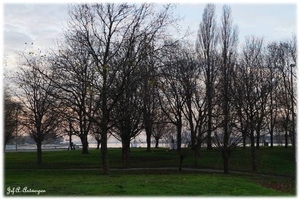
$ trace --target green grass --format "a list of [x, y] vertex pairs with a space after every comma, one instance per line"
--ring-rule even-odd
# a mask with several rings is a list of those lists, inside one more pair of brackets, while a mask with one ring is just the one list
[[[56, 168], [68, 169], [71, 168], [97, 168], [101, 167], [101, 158], [100, 151], [94, 149], [89, 151], [89, 154], [83, 155], [80, 150], [72, 151], [47, 151], [43, 152], [43, 165], [36, 165], [36, 152], [15, 152], [5, 153], [5, 168], [10, 169], [18, 169], [21, 165], [23, 169], [43, 168], [41, 169]], [[294, 163], [294, 154], [292, 148], [277, 147], [273, 149], [267, 148], [266, 147], [258, 150], [258, 172], [261, 173], [274, 174], [288, 176], [295, 176], [295, 171], [296, 167]], [[146, 152], [145, 149], [136, 148], [138, 149], [131, 149], [130, 158], [130, 163], [128, 167], [134, 168], [143, 167], [177, 167], [179, 163], [179, 157], [177, 151], [170, 151], [162, 148], [158, 149], [154, 149], [150, 152]], [[235, 171], [242, 171], [251, 172], [251, 159], [250, 148], [244, 149], [239, 148], [232, 152], [229, 163], [229, 169]], [[210, 151], [202, 150], [198, 162], [198, 167], [200, 168], [223, 169], [221, 154], [216, 150]], [[109, 149], [110, 164], [111, 168], [125, 168], [121, 159], [121, 149]], [[192, 151], [189, 151], [183, 162], [183, 167], [195, 167], [194, 162], [194, 156]]]
[[[132, 173], [116, 172], [110, 176], [104, 176], [97, 170], [10, 170], [6, 170], [5, 183], [6, 193], [9, 186], [11, 188], [20, 186], [38, 190], [45, 190], [46, 192], [39, 195], [55, 196], [78, 195], [82, 195], [86, 196], [90, 195], [109, 196], [107, 195], [122, 196], [142, 196], [146, 195], [171, 196], [175, 195], [202, 196], [227, 196], [232, 195], [241, 196], [285, 196], [289, 194], [264, 187], [258, 184], [250, 176], [243, 176], [216, 174], [191, 173], [162, 172], [138, 172]], [[14, 195], [26, 195], [26, 193], [18, 193]]]
[[[226, 175], [213, 173], [195, 172], [190, 172], [184, 171], [179, 173], [177, 170], [154, 170], [128, 171], [112, 170], [110, 175], [103, 175], [101, 169], [101, 156], [99, 150], [90, 150], [89, 154], [83, 154], [79, 151], [48, 151], [43, 152], [43, 162], [40, 166], [36, 164], [36, 152], [17, 152], [5, 153], [4, 160], [5, 168], [4, 179], [4, 192], [6, 193], [8, 188], [25, 187], [37, 190], [47, 190], [39, 195], [54, 196], [67, 196], [71, 195], [82, 196], [146, 196], [150, 195], [155, 196], [176, 196], [180, 195], [191, 196], [287, 196], [296, 194], [295, 183], [295, 165], [293, 161], [293, 148], [287, 148], [277, 147], [273, 149], [261, 148], [258, 152], [258, 167], [259, 173], [270, 174], [274, 176], [263, 176], [259, 174], [247, 175], [240, 175], [232, 174]], [[178, 167], [179, 161], [179, 154], [175, 151], [169, 151], [166, 149], [153, 149], [152, 152], [147, 152], [143, 149], [131, 149], [131, 161], [128, 168], [147, 168], [170, 167]], [[251, 170], [250, 149], [237, 149], [232, 154], [230, 161], [230, 170], [250, 172]], [[222, 169], [222, 160], [219, 152], [202, 150], [198, 163], [199, 164], [197, 168]], [[116, 169], [126, 168], [121, 160], [121, 149], [109, 149], [110, 167]], [[183, 162], [183, 167], [194, 167], [194, 159], [193, 152], [187, 150], [187, 155]], [[26, 193], [20, 192], [14, 195], [36, 195], [36, 193]]]

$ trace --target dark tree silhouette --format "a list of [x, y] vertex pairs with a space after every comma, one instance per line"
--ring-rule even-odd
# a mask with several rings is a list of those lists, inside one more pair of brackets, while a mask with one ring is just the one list
[[44, 76], [44, 74], [47, 74], [47, 64], [40, 53], [29, 52], [29, 55], [25, 52], [21, 54], [21, 57], [24, 61], [17, 74], [17, 79], [16, 81], [20, 89], [20, 93], [18, 95], [20, 103], [22, 101], [23, 108], [22, 112], [25, 117], [22, 121], [22, 124], [28, 129], [29, 135], [33, 138], [36, 143], [37, 147], [37, 163], [40, 164], [42, 163], [42, 142], [50, 138], [54, 138], [57, 136], [59, 124], [61, 119], [57, 108], [59, 107], [60, 101], [56, 99], [51, 95], [57, 92], [53, 86], [51, 81]]
[[225, 174], [229, 172], [229, 159], [232, 149], [236, 147], [239, 141], [239, 136], [234, 134], [234, 116], [232, 102], [233, 90], [233, 86], [234, 68], [236, 56], [237, 38], [238, 40], [237, 31], [237, 27], [233, 25], [231, 10], [229, 6], [224, 6], [222, 15], [221, 19], [220, 32], [220, 47], [221, 45], [220, 54], [220, 70], [218, 88], [219, 90], [217, 95], [218, 95], [219, 102], [218, 102], [220, 109], [221, 133], [215, 134], [215, 143], [217, 147], [220, 151], [223, 159], [223, 169]]
[[[101, 116], [98, 120], [90, 116], [91, 120], [98, 124], [101, 129], [101, 149], [103, 169], [105, 174], [109, 174], [109, 169], [107, 143], [107, 138], [109, 130], [111, 126], [110, 116], [112, 111], [122, 95], [125, 84], [119, 84], [120, 88], [111, 87], [118, 79], [118, 71], [123, 65], [121, 61], [126, 62], [132, 60], [132, 55], [125, 53], [120, 55], [120, 51], [131, 53], [131, 49], [135, 49], [137, 53], [141, 48], [160, 40], [166, 35], [165, 28], [174, 22], [173, 21], [170, 14], [171, 10], [171, 5], [165, 5], [161, 11], [154, 13], [154, 4], [143, 4], [139, 5], [123, 3], [124, 4], [114, 4], [108, 3], [106, 4], [85, 4], [72, 7], [70, 11], [71, 22], [71, 26], [77, 34], [72, 38], [82, 44], [92, 56], [92, 62], [94, 66], [96, 78], [93, 85], [95, 92], [100, 96], [96, 102], [95, 108], [100, 111]], [[138, 66], [137, 62], [141, 61], [141, 58], [137, 58], [134, 67]], [[144, 41], [142, 45], [137, 45], [136, 41]], [[120, 62], [115, 62], [116, 55]]]
[[214, 84], [216, 78], [216, 74], [218, 69], [218, 66], [216, 62], [217, 40], [217, 26], [215, 14], [215, 5], [211, 4], [207, 4], [205, 8], [202, 16], [202, 20], [200, 23], [197, 37], [196, 46], [196, 50], [198, 54], [198, 58], [202, 64], [200, 67], [204, 74], [205, 85], [206, 87], [205, 102], [207, 109], [208, 120], [207, 121], [207, 139], [206, 137], [207, 145], [207, 149], [212, 149], [211, 137], [213, 129], [213, 102], [215, 94], [214, 89], [215, 89]]
[[20, 119], [22, 108], [22, 104], [13, 99], [12, 96], [9, 91], [9, 87], [8, 89], [7, 86], [4, 89], [4, 150], [5, 150], [7, 143], [13, 140], [14, 139], [16, 139], [16, 143], [17, 141], [18, 134], [20, 127]]

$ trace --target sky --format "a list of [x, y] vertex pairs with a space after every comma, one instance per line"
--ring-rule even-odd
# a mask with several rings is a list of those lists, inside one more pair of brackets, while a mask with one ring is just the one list
[[[56, 42], [61, 36], [62, 31], [65, 27], [69, 18], [68, 13], [68, 2], [61, 1], [60, 3], [53, 1], [42, 4], [36, 2], [22, 3], [28, 1], [4, 1], [3, 6], [2, 32], [3, 36], [3, 52], [5, 64], [8, 68], [14, 67], [16, 59], [16, 52], [23, 50], [33, 43], [35, 48], [39, 48], [45, 50], [55, 47]], [[266, 42], [291, 38], [292, 34], [297, 34], [297, 5], [296, 1], [278, 1], [277, 3], [262, 1], [247, 2], [242, 4], [234, 1], [215, 1], [217, 20], [219, 22], [223, 4], [231, 6], [234, 23], [238, 26], [239, 34], [239, 43], [242, 44], [246, 36], [254, 35], [260, 37], [264, 37]], [[192, 33], [188, 38], [193, 44], [195, 40], [197, 32], [204, 8], [207, 2], [197, 3], [194, 1], [183, 1], [189, 3], [179, 3], [173, 13], [179, 16], [183, 19], [178, 23], [183, 33], [188, 29]], [[170, 1], [176, 3], [176, 1]]]

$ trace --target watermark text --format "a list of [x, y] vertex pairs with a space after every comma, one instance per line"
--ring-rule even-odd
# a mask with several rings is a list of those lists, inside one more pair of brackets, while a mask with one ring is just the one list
[[19, 187], [7, 187], [6, 191], [6, 195], [17, 195], [22, 193], [25, 194], [23, 193], [29, 194], [33, 194], [40, 195], [42, 193], [46, 193], [46, 190], [39, 190], [26, 187], [28, 186], [23, 187], [17, 186]]

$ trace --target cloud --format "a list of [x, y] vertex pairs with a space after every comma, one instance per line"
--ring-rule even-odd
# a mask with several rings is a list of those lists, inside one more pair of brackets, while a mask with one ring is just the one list
[[4, 52], [7, 53], [14, 53], [17, 49], [21, 50], [20, 49], [24, 48], [25, 43], [29, 43], [28, 44], [33, 42], [33, 39], [25, 33], [11, 30], [5, 30], [4, 33]]
[[239, 26], [240, 38], [242, 40], [246, 37], [244, 36], [254, 35], [258, 37], [264, 37], [268, 41], [279, 40], [289, 38], [292, 36], [292, 33], [296, 33], [297, 15], [297, 9], [296, 4], [234, 4], [230, 5], [232, 9], [232, 13], [234, 18], [234, 22]]
[[67, 21], [68, 17], [68, 13], [67, 4], [4, 4], [4, 14], [5, 30], [4, 34], [6, 50], [19, 47], [20, 42], [26, 42], [26, 40], [30, 40], [27, 42], [33, 42], [41, 47], [44, 46], [48, 47], [49, 45], [53, 44], [53, 40], [58, 37], [62, 29], [65, 25]]
[[[33, 4], [4, 4], [4, 41], [5, 51], [15, 49], [22, 50], [22, 45], [26, 42], [33, 42], [41, 48], [48, 48], [52, 46], [59, 37], [69, 18], [68, 13], [68, 4]], [[251, 4], [228, 4], [232, 9], [232, 13], [234, 21], [239, 27], [239, 36], [241, 44], [247, 35], [254, 35], [260, 37], [264, 37], [269, 40], [277, 40], [290, 37], [293, 31], [296, 32], [296, 4]], [[180, 32], [184, 34], [188, 27], [192, 33], [190, 39], [194, 41], [198, 30], [204, 8], [206, 4], [198, 4], [179, 4], [174, 13], [186, 18], [184, 18], [178, 25], [181, 27]], [[217, 4], [216, 10], [217, 20], [219, 23], [223, 4]]]

